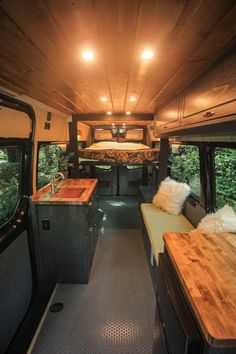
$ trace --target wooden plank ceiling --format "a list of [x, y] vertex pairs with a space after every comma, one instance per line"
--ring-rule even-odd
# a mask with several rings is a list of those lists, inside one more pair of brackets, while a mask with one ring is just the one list
[[[153, 113], [170, 100], [182, 89], [220, 57], [236, 45], [236, 7], [235, 0], [78, 0], [0, 0], [0, 85], [19, 93], [23, 93], [65, 113], [103, 113], [109, 111], [114, 112]], [[82, 59], [81, 54], [86, 47], [94, 51], [94, 59], [87, 62]], [[153, 59], [145, 61], [141, 59], [141, 52], [150, 47], [154, 53]], [[133, 103], [129, 101], [130, 96], [135, 96], [138, 100]], [[103, 104], [100, 100], [105, 95], [109, 101]]]

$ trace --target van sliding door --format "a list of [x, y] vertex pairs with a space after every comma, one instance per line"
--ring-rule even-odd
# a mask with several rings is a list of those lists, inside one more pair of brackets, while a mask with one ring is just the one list
[[33, 109], [28, 105], [12, 98], [0, 94], [0, 352], [4, 353], [9, 345], [28, 308], [30, 302], [32, 291], [32, 277], [28, 242], [27, 223], [28, 196], [32, 193], [32, 160], [33, 140], [35, 120]]

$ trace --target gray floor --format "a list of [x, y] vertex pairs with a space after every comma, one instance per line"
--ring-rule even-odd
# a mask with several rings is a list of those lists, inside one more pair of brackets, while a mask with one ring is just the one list
[[100, 208], [105, 212], [97, 246], [89, 283], [88, 285], [66, 284], [60, 284], [52, 302], [60, 302], [64, 303], [64, 309], [58, 313], [48, 312], [47, 316], [32, 352], [41, 354], [45, 353], [54, 354], [70, 353], [95, 354], [148, 354], [153, 352], [153, 338], [159, 338], [159, 347], [158, 354], [163, 354], [165, 351], [159, 327], [154, 332], [155, 298], [147, 265], [141, 236], [140, 219], [137, 201], [118, 198], [114, 200], [103, 199], [100, 203]]

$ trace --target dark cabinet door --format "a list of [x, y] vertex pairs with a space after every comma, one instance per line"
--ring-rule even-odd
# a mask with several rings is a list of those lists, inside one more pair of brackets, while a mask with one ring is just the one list
[[96, 197], [93, 197], [91, 201], [88, 203], [87, 208], [87, 214], [86, 212], [87, 218], [87, 228], [88, 242], [90, 250], [90, 258], [89, 262], [90, 266], [91, 266], [93, 259], [97, 241], [98, 235], [97, 215], [97, 202]]
[[[39, 286], [39, 290], [44, 291], [52, 290], [57, 282], [72, 283], [87, 283], [89, 272], [88, 260], [90, 250], [88, 246], [88, 240], [86, 235], [85, 206], [41, 205], [36, 205], [37, 223], [37, 228], [35, 234], [35, 243], [36, 249]], [[47, 228], [45, 228], [45, 220], [47, 223]]]
[[157, 132], [163, 132], [166, 130], [172, 129], [178, 127], [179, 127], [180, 121], [180, 112], [181, 100], [179, 99], [173, 102], [165, 107], [163, 110], [159, 111], [157, 116], [156, 125]]
[[160, 254], [159, 261], [159, 265], [157, 271], [157, 285], [158, 303], [161, 315], [162, 324], [168, 348], [170, 354], [202, 354], [202, 342], [201, 337], [192, 316], [186, 303], [172, 268], [166, 255], [164, 254]]

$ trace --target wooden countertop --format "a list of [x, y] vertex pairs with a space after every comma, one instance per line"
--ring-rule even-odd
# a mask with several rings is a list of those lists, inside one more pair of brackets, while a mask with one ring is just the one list
[[183, 234], [177, 233], [164, 233], [164, 242], [166, 250], [170, 257], [181, 282], [184, 292], [192, 308], [204, 336], [209, 344], [215, 347], [236, 347], [236, 234], [223, 233], [219, 234], [213, 233], [202, 233], [194, 231], [194, 234], [188, 233]]
[[97, 179], [68, 179], [55, 182], [55, 188], [56, 192], [53, 194], [51, 194], [51, 189], [50, 185], [45, 186], [30, 197], [30, 202], [40, 204], [73, 204], [77, 205], [84, 204], [88, 203], [92, 195], [97, 184]]

